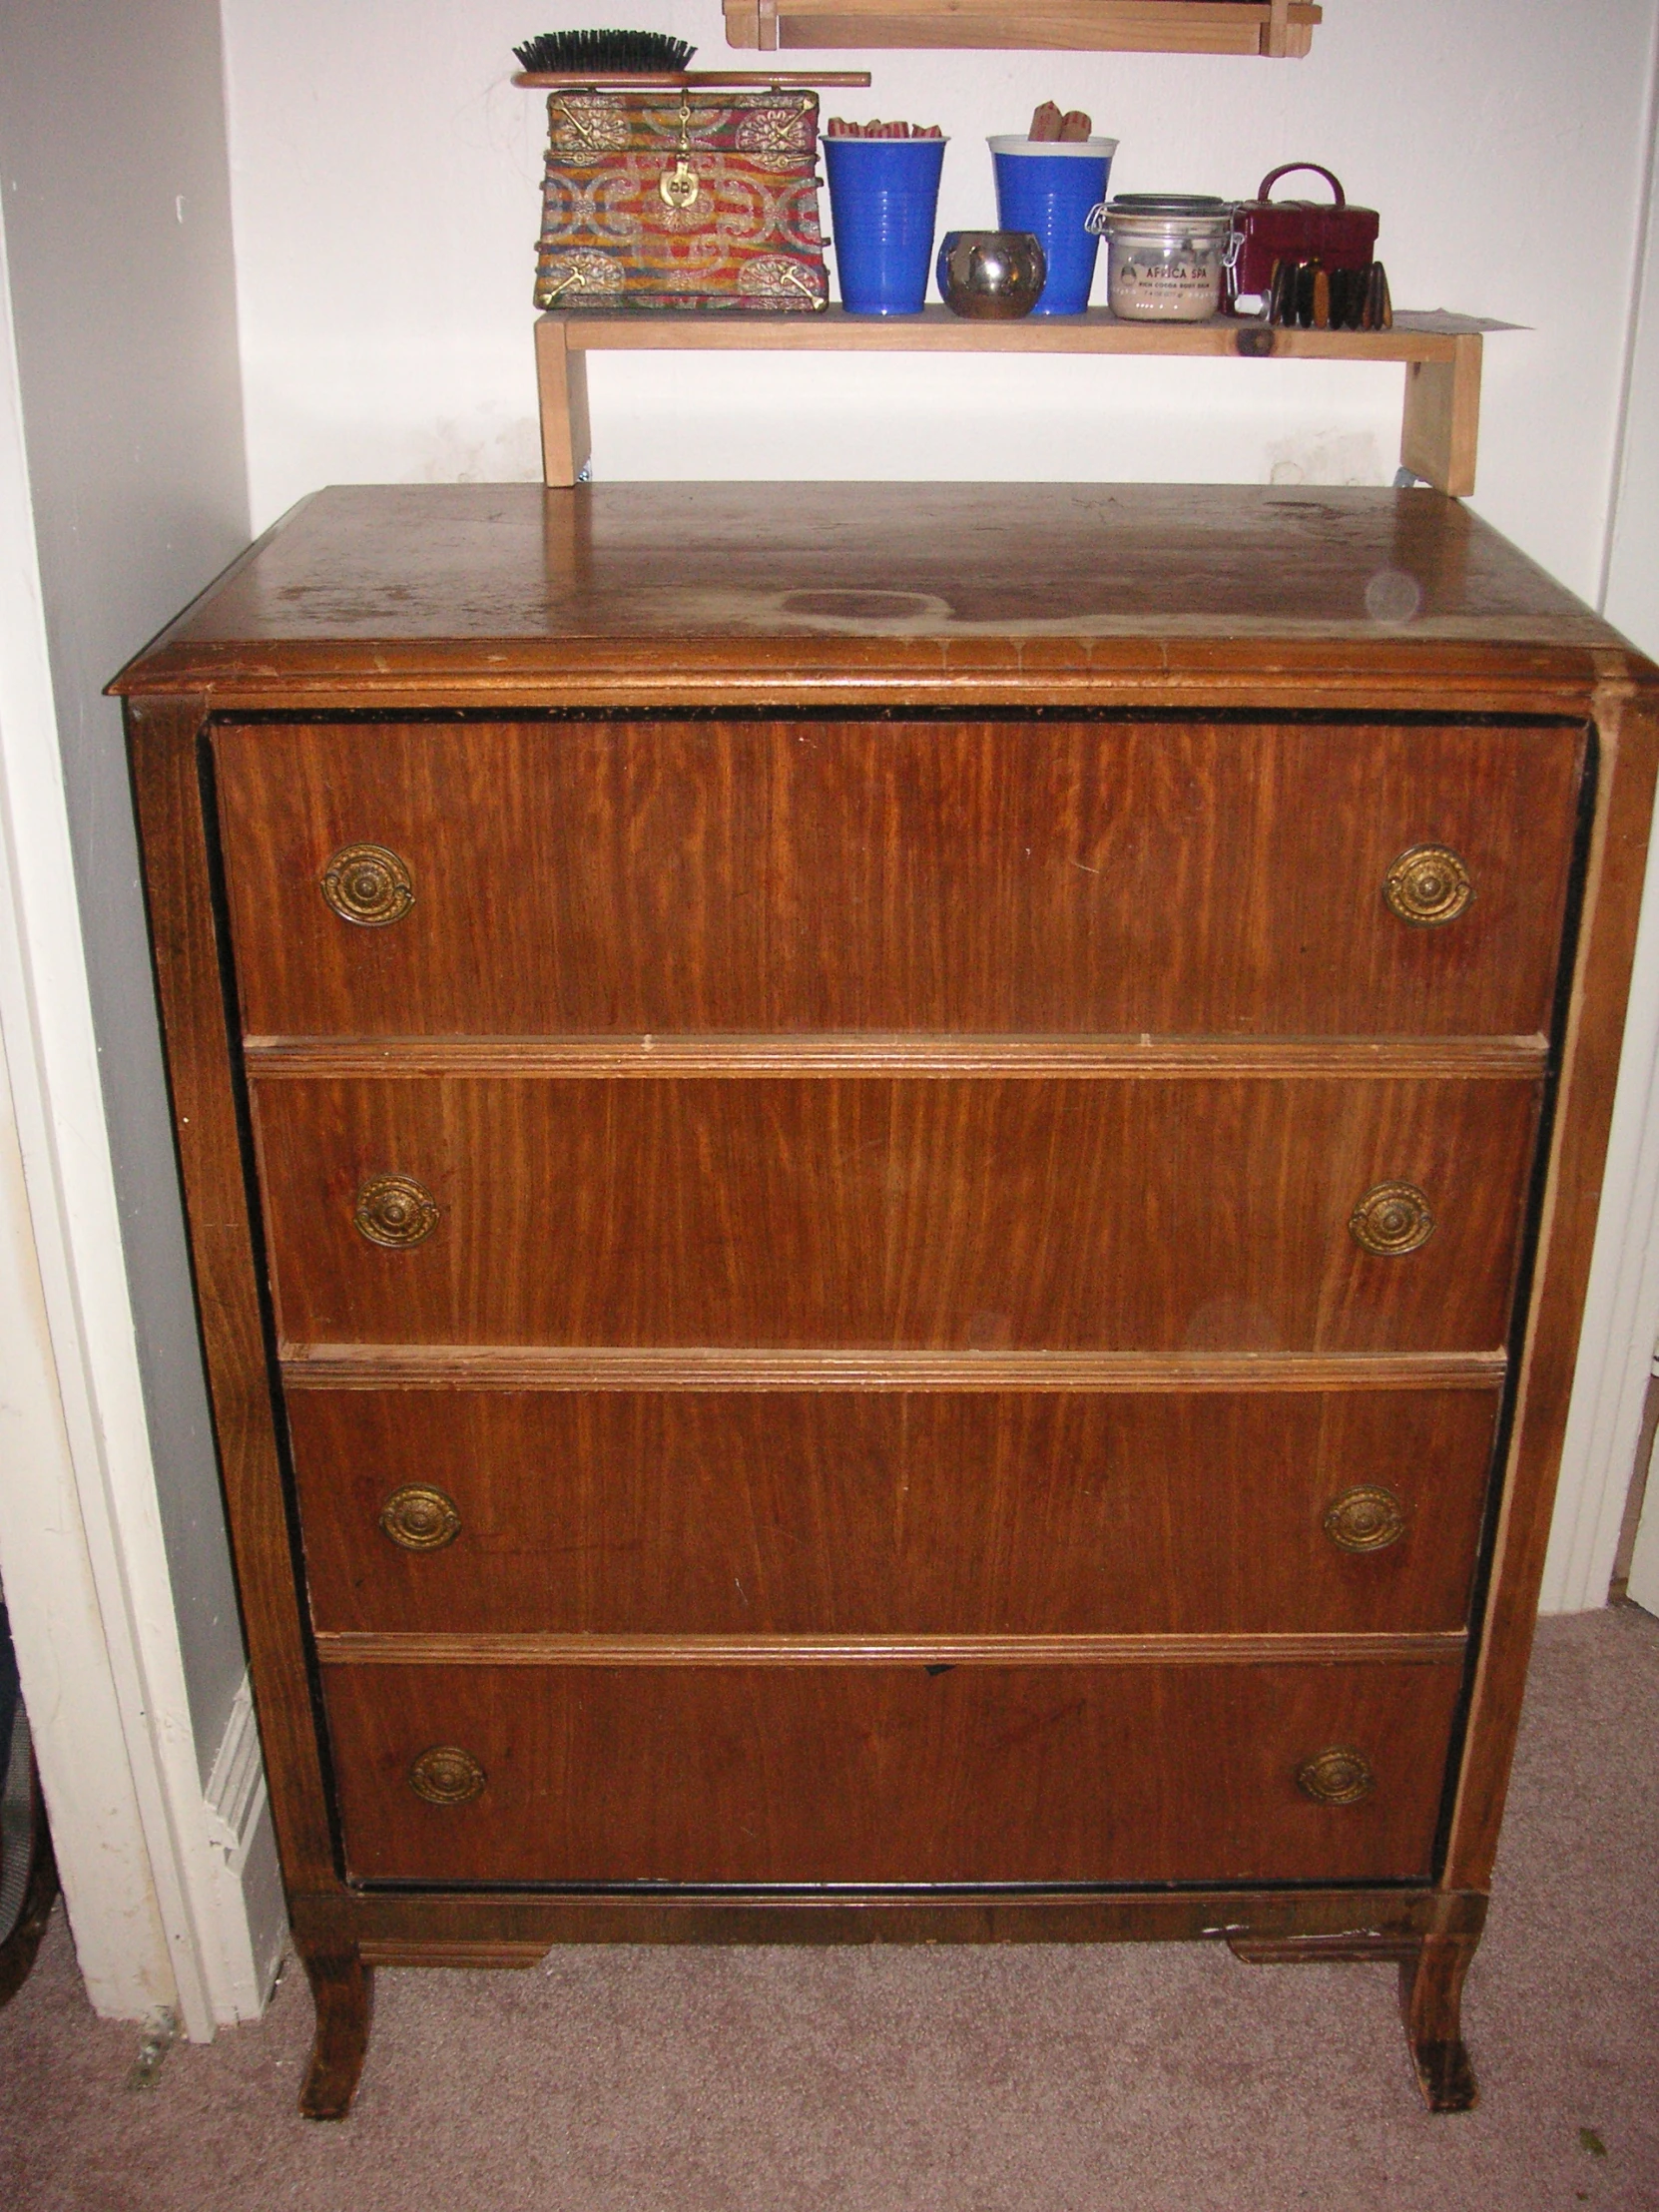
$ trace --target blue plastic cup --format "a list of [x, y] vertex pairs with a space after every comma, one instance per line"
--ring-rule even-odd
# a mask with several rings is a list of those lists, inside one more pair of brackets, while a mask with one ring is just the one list
[[1035, 142], [1020, 136], [991, 137], [1000, 227], [1035, 234], [1045, 253], [1048, 276], [1034, 314], [1079, 314], [1088, 307], [1100, 237], [1088, 228], [1088, 218], [1105, 200], [1110, 166], [1118, 141], [1101, 137], [1078, 143]]
[[828, 173], [833, 247], [842, 304], [849, 313], [887, 315], [917, 314], [922, 310], [931, 259], [945, 139], [867, 139], [835, 136], [822, 140]]

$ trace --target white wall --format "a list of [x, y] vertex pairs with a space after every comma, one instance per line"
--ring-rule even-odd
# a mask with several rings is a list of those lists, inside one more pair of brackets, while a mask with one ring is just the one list
[[1659, 75], [1652, 84], [1648, 122], [1648, 201], [1644, 245], [1629, 355], [1627, 416], [1615, 508], [1608, 536], [1603, 612], [1649, 655], [1659, 659], [1659, 150], [1653, 142], [1654, 121], [1659, 120]]
[[[950, 132], [940, 226], [976, 226], [994, 217], [985, 133], [1019, 127], [1042, 96], [1085, 107], [1121, 143], [1113, 187], [1249, 193], [1280, 160], [1323, 157], [1382, 219], [1382, 245], [1400, 305], [1451, 306], [1531, 326], [1489, 339], [1478, 508], [1570, 586], [1593, 598], [1599, 579], [1642, 173], [1639, 142], [1656, 0], [1608, 0], [1571, 12], [1541, 0], [1330, 0], [1310, 58], [1300, 63], [1176, 56], [913, 53], [785, 57], [792, 66], [869, 64], [871, 92], [826, 94], [827, 111], [938, 121]], [[725, 45], [719, 0], [633, 0], [627, 9], [525, 8], [522, 0], [225, 0], [243, 354], [256, 528], [321, 481], [532, 477], [538, 472], [529, 330], [544, 97], [511, 87], [512, 43], [534, 28], [624, 19], [696, 39], [701, 67], [754, 64]], [[1315, 480], [1387, 482], [1397, 459], [1400, 370], [1303, 363], [634, 355], [592, 363], [596, 471], [603, 477], [794, 476], [1267, 479], [1277, 466]]]
[[0, 151], [16, 356], [65, 791], [122, 1223], [180, 1624], [196, 1695], [196, 1752], [207, 1778], [245, 1668], [191, 1290], [119, 705], [101, 694], [110, 677], [246, 542], [247, 496], [220, 73], [213, 0], [72, 0], [51, 10], [0, 0], [6, 67], [0, 75]]

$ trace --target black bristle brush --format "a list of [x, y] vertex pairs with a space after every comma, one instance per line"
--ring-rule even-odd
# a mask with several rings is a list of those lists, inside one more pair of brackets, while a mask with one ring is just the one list
[[599, 29], [544, 33], [513, 48], [522, 68], [530, 74], [665, 75], [683, 72], [697, 49], [681, 39], [654, 32]]

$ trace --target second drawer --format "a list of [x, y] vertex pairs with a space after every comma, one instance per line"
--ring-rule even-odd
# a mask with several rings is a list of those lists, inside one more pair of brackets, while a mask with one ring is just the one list
[[292, 1343], [348, 1343], [1367, 1352], [1497, 1349], [1505, 1341], [1538, 1094], [1528, 1079], [782, 1079], [305, 1078], [259, 1081], [256, 1108], [281, 1335]]

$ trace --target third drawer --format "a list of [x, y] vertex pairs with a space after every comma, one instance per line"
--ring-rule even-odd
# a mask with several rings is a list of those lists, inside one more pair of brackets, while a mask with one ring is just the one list
[[1433, 1632], [1461, 1627], [1467, 1611], [1498, 1398], [1488, 1388], [1097, 1392], [290, 1390], [288, 1404], [313, 1620], [322, 1631], [904, 1635]]

